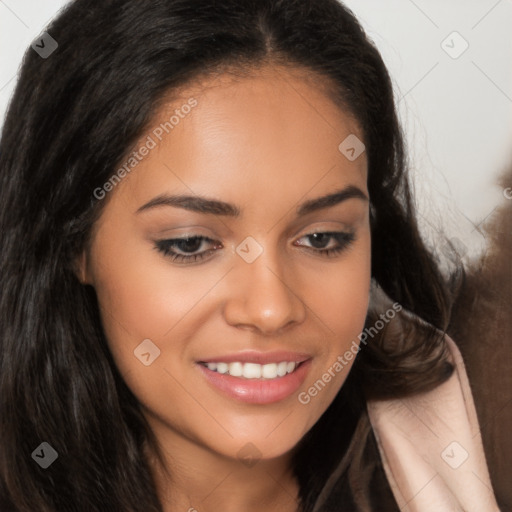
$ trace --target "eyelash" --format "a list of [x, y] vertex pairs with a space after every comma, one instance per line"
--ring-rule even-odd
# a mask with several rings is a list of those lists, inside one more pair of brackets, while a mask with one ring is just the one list
[[[185, 255], [177, 253], [170, 248], [182, 242], [193, 241], [198, 240], [202, 242], [204, 241], [219, 245], [211, 238], [203, 236], [188, 236], [188, 237], [160, 240], [155, 242], [155, 249], [162, 253], [172, 261], [180, 263], [186, 262], [186, 263], [199, 261], [204, 259], [206, 255], [212, 253], [215, 249], [207, 250], [197, 254]], [[329, 239], [334, 239], [340, 244], [336, 247], [328, 249], [317, 249], [306, 247], [306, 249], [310, 250], [322, 256], [329, 257], [334, 257], [350, 246], [355, 240], [355, 234], [351, 232], [316, 232], [305, 235], [300, 238], [311, 237], [318, 235], [324, 235]]]

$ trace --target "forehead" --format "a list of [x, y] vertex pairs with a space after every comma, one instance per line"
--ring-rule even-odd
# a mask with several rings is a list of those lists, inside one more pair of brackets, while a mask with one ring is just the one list
[[243, 75], [227, 73], [203, 79], [183, 88], [160, 108], [136, 148], [151, 140], [151, 148], [127, 176], [116, 192], [135, 202], [147, 200], [148, 195], [176, 190], [208, 195], [240, 197], [240, 192], [249, 188], [254, 193], [268, 194], [269, 188], [299, 198], [318, 185], [324, 189], [345, 184], [356, 184], [362, 188], [366, 187], [367, 162], [365, 153], [352, 162], [339, 149], [340, 144], [349, 136], [363, 139], [359, 124], [350, 114], [340, 108], [330, 97], [318, 76], [304, 71], [272, 66], [268, 66]]

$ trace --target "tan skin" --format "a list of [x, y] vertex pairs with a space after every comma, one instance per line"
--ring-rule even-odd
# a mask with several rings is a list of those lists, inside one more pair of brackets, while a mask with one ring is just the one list
[[[267, 65], [246, 76], [234, 78], [229, 73], [194, 84], [180, 91], [180, 97], [160, 111], [151, 126], [157, 126], [192, 96], [199, 104], [110, 192], [90, 245], [81, 258], [79, 273], [82, 281], [95, 287], [109, 346], [120, 372], [139, 402], [164, 453], [169, 479], [155, 462], [151, 462], [165, 511], [222, 511], [297, 510], [298, 486], [290, 468], [292, 449], [321, 416], [340, 389], [350, 368], [346, 368], [306, 405], [299, 403], [297, 393], [309, 389], [348, 348], [363, 328], [368, 306], [370, 281], [370, 239], [368, 199], [354, 197], [298, 217], [295, 209], [304, 202], [353, 185], [368, 196], [366, 154], [351, 162], [338, 151], [339, 143], [352, 133], [363, 139], [357, 123], [340, 109], [301, 71]], [[311, 369], [299, 391], [274, 404], [249, 404], [228, 397], [212, 387], [196, 367], [198, 360], [247, 349], [260, 351], [289, 350], [311, 354]], [[200, 213], [164, 204], [136, 212], [143, 205], [162, 193], [200, 195], [236, 205], [242, 214], [238, 217]], [[203, 259], [190, 263], [176, 262], [155, 248], [155, 241], [187, 236], [206, 236], [216, 243], [204, 241], [193, 254], [205, 253]], [[355, 239], [336, 254], [322, 255], [318, 251], [341, 246], [335, 238], [325, 238], [321, 246], [306, 234], [330, 232], [352, 232]], [[149, 367], [134, 357], [134, 348], [149, 337], [162, 352]], [[235, 248], [249, 235], [263, 247], [263, 253], [251, 264], [240, 257]], [[237, 452], [249, 442], [256, 446], [262, 459], [250, 467], [238, 459]], [[180, 247], [172, 247], [179, 254], [191, 254]]]

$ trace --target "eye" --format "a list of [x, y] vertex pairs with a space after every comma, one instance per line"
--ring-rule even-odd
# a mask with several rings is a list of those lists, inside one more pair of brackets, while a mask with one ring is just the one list
[[[160, 240], [155, 242], [155, 249], [163, 254], [174, 262], [181, 263], [197, 262], [202, 260], [216, 250], [223, 246], [219, 242], [207, 237], [198, 235], [180, 238]], [[310, 239], [312, 247], [308, 247], [301, 243], [299, 245], [305, 248], [323, 256], [334, 256], [346, 249], [355, 239], [354, 233], [348, 232], [317, 232], [302, 236], [301, 239]], [[204, 245], [213, 247], [208, 249], [198, 252]], [[331, 245], [333, 240], [335, 245]]]
[[[355, 240], [355, 234], [351, 232], [316, 232], [300, 237], [312, 240], [313, 252], [317, 253], [323, 256], [335, 256], [350, 246]], [[328, 243], [334, 241], [335, 245], [330, 244]], [[302, 243], [298, 245], [304, 246]], [[305, 246], [306, 248], [310, 249], [309, 247]]]
[[[193, 262], [201, 260], [207, 255], [212, 253], [216, 249], [221, 247], [220, 243], [213, 240], [207, 237], [201, 236], [191, 236], [189, 237], [161, 240], [155, 242], [155, 248], [169, 258], [174, 262]], [[202, 247], [203, 243], [211, 244], [215, 244], [215, 248], [203, 251], [196, 254], [189, 254], [191, 253], [195, 253]], [[179, 252], [178, 252], [172, 248], [177, 248]]]

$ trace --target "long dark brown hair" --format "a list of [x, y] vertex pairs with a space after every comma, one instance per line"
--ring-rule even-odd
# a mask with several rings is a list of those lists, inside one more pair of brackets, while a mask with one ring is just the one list
[[[363, 132], [369, 167], [368, 184], [371, 202], [372, 276], [377, 288], [404, 308], [404, 312], [360, 353], [339, 395], [298, 446], [293, 467], [300, 486], [300, 510], [337, 510], [336, 500], [343, 499], [347, 510], [369, 510], [378, 492], [372, 482], [379, 477], [383, 495], [391, 496], [378, 472], [379, 461], [365, 408], [365, 398], [404, 395], [431, 388], [449, 376], [451, 367], [444, 362], [442, 332], [446, 326], [450, 304], [445, 281], [418, 231], [406, 170], [403, 138], [396, 113], [392, 85], [383, 60], [350, 10], [335, 0], [77, 0], [69, 4], [45, 30], [59, 45], [46, 59], [30, 47], [25, 54], [18, 82], [5, 119], [0, 148], [0, 496], [2, 511], [45, 512], [162, 512], [143, 447], [153, 439], [135, 398], [122, 379], [107, 348], [93, 288], [77, 281], [72, 262], [84, 247], [105, 202], [96, 200], [93, 191], [108, 181], [150, 123], [159, 105], [179, 87], [209, 74], [273, 63], [307, 70], [328, 88], [339, 105], [357, 119]], [[58, 453], [58, 460], [44, 471], [30, 456], [42, 442], [48, 442]], [[367, 325], [382, 311], [370, 310]], [[335, 466], [340, 472], [336, 483], [331, 479]]]

